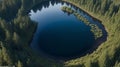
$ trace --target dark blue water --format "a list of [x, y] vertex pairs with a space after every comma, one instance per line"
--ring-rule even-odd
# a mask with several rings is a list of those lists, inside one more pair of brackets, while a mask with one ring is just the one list
[[[51, 4], [51, 2], [49, 2], [47, 7], [43, 6], [39, 9], [40, 8], [36, 8], [36, 10], [31, 10], [30, 14], [30, 18], [38, 23], [37, 29], [34, 35], [33, 40], [31, 44], [32, 48], [36, 51], [39, 52], [43, 51], [42, 52], [47, 54], [50, 55], [60, 57], [70, 57], [80, 55], [84, 53], [93, 47], [95, 42], [94, 36], [92, 32], [90, 31], [90, 27], [85, 25], [82, 21], [78, 20], [74, 15], [68, 15], [68, 14], [63, 12], [61, 9], [62, 6], [67, 6], [71, 7], [71, 6], [61, 3]], [[73, 9], [75, 8], [73, 7], [72, 7]]]

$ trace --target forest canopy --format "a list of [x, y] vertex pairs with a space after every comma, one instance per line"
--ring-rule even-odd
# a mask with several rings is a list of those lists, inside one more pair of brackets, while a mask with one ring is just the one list
[[[108, 33], [107, 41], [100, 45], [97, 50], [96, 50], [92, 53], [82, 57], [75, 59], [63, 62], [56, 62], [55, 60], [48, 58], [50, 59], [40, 56], [36, 55], [29, 46], [30, 46], [29, 43], [30, 42], [34, 32], [35, 32], [37, 25], [37, 23], [33, 21], [29, 18], [28, 14], [30, 10], [31, 9], [38, 4], [42, 4], [43, 1], [47, 2], [45, 3], [50, 3], [47, 1], [55, 1], [56, 4], [58, 0], [4, 0], [0, 0], [0, 66], [11, 66], [15, 65], [17, 67], [120, 67], [120, 25], [120, 1], [118, 0], [62, 0], [62, 1], [73, 4], [74, 5], [85, 11], [94, 17], [102, 21], [102, 23], [105, 27]], [[47, 7], [47, 5], [43, 5], [46, 7]], [[29, 35], [28, 33], [29, 31]]]

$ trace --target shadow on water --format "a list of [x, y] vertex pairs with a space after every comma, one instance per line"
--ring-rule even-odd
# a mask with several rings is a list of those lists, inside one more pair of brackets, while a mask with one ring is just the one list
[[[75, 59], [75, 58], [78, 58], [83, 56], [87, 54], [89, 54], [91, 53], [94, 51], [98, 48], [98, 46], [107, 40], [107, 33], [104, 26], [101, 24], [101, 21], [93, 17], [89, 14], [82, 10], [82, 9], [79, 9], [79, 8], [69, 3], [67, 3], [62, 1], [54, 0], [53, 1], [45, 1], [33, 7], [32, 10], [34, 13], [37, 13], [38, 11], [41, 12], [43, 9], [45, 9], [45, 8], [49, 8], [50, 5], [54, 6], [54, 5], [61, 4], [61, 5], [64, 5], [64, 4], [74, 9], [74, 10], [76, 10], [77, 12], [79, 12], [80, 15], [84, 16], [85, 18], [87, 18], [90, 22], [96, 24], [99, 28], [102, 29], [103, 35], [102, 37], [96, 40], [94, 40], [93, 38], [89, 38], [89, 37], [87, 37], [87, 36], [85, 37], [83, 34], [85, 34], [85, 33], [81, 34], [81, 35], [83, 35], [84, 37], [82, 37], [82, 39], [79, 38], [79, 36], [81, 37], [80, 35], [78, 35], [78, 38], [76, 38], [77, 39], [83, 40], [83, 41], [87, 39], [91, 40], [91, 41], [94, 41], [94, 42], [90, 42], [88, 41], [88, 43], [87, 43], [87, 40], [86, 43], [83, 44], [88, 44], [88, 46], [89, 48], [86, 47], [86, 48], [82, 48], [82, 47], [80, 49], [82, 49], [82, 51], [81, 50], [75, 51], [75, 54], [74, 51], [73, 51], [73, 54], [71, 54], [71, 51], [70, 54], [66, 55], [66, 53], [69, 53], [69, 52], [65, 52], [65, 53], [63, 52], [63, 54], [65, 54], [65, 55], [57, 54], [55, 55], [56, 52], [55, 51], [58, 51], [59, 52], [59, 50], [55, 49], [54, 50], [53, 49], [50, 49], [51, 48], [51, 46], [48, 46], [49, 45], [45, 46], [46, 44], [51, 43], [53, 45], [53, 43], [51, 43], [53, 40], [49, 38], [57, 39], [57, 38], [55, 38], [55, 35], [51, 35], [51, 34], [54, 34], [55, 32], [59, 32], [59, 35], [60, 35], [60, 32], [56, 30], [53, 30], [54, 25], [51, 25], [52, 27], [50, 27], [48, 26], [49, 29], [46, 30], [46, 29], [43, 29], [41, 33], [40, 30], [38, 29], [39, 28], [39, 24], [38, 24], [38, 27], [35, 33], [31, 44], [32, 49], [35, 50], [37, 54], [38, 53], [39, 56], [39, 54], [48, 57], [48, 58], [58, 59], [61, 60], [62, 59], [62, 60], [70, 60], [70, 59]], [[68, 47], [68, 45], [65, 46], [65, 42], [66, 42], [66, 40], [68, 40], [69, 39], [61, 40], [64, 41], [64, 42], [61, 43], [64, 43], [62, 46], [58, 46], [58, 45], [56, 47], [62, 49], [63, 51], [66, 50], [67, 47]], [[63, 36], [68, 38], [67, 35], [68, 32], [72, 31], [70, 29], [65, 29], [65, 31], [67, 30], [70, 30], [70, 31], [64, 32], [64, 33], [66, 33], [66, 35], [65, 34], [64, 35], [61, 35], [61, 36]], [[72, 50], [75, 50], [77, 47], [71, 46], [69, 45], [70, 46], [70, 49], [68, 48], [69, 51], [71, 48]], [[56, 41], [56, 42], [54, 42], [54, 46], [55, 46], [55, 44], [59, 44], [59, 45], [62, 45], [57, 42], [60, 42], [59, 40], [54, 40], [54, 41]], [[70, 44], [73, 43], [76, 44], [74, 43], [75, 41], [74, 42], [70, 42], [66, 44]], [[91, 37], [93, 37], [93, 34], [89, 33], [89, 35], [91, 35]], [[71, 41], [75, 39], [74, 36], [72, 38], [74, 38], [74, 39], [72, 39], [68, 41]], [[52, 52], [49, 52], [49, 50], [53, 50]], [[53, 30], [52, 32], [48, 30]], [[57, 37], [60, 38], [60, 36], [56, 36]], [[43, 45], [38, 45], [38, 43]], [[90, 46], [89, 44], [94, 44]], [[63, 22], [63, 21], [61, 21], [58, 23]], [[62, 30], [63, 33], [63, 29], [59, 29]], [[46, 47], [50, 47], [50, 48], [46, 48]], [[75, 28], [76, 29], [79, 30], [77, 28]], [[72, 35], [72, 34], [69, 34], [69, 35]], [[69, 15], [70, 17], [71, 15]], [[53, 21], [51, 21], [52, 23]], [[73, 26], [74, 28], [75, 26]], [[74, 32], [76, 32], [76, 30]], [[80, 34], [81, 32], [79, 32]], [[76, 35], [75, 33], [74, 35]], [[48, 39], [47, 41], [46, 39]], [[63, 47], [64, 45], [65, 47]], [[84, 52], [83, 50], [85, 50]], [[42, 21], [39, 21], [42, 22]], [[62, 24], [59, 24], [62, 25]], [[35, 42], [38, 41], [38, 42]], [[34, 45], [37, 44], [37, 45]], [[47, 38], [45, 39], [45, 38]], [[42, 17], [42, 16], [41, 16]], [[61, 18], [60, 18], [61, 19]], [[47, 19], [46, 19], [47, 20]], [[35, 21], [35, 20], [34, 20]], [[64, 21], [65, 22], [65, 21]], [[74, 25], [74, 24], [73, 24]], [[55, 27], [56, 28], [56, 27]], [[61, 27], [60, 27], [61, 28]], [[87, 28], [86, 28], [87, 29]], [[51, 32], [51, 33], [50, 33]], [[49, 34], [48, 34], [49, 33]], [[58, 35], [58, 34], [57, 34]], [[38, 36], [39, 35], [39, 36]], [[77, 36], [76, 36], [77, 37]], [[38, 39], [39, 38], [39, 39]], [[45, 41], [45, 42], [44, 42]], [[82, 42], [82, 41], [81, 41]], [[79, 44], [79, 43], [78, 43]], [[42, 48], [41, 48], [42, 47]], [[61, 48], [60, 48], [61, 47]], [[65, 48], [66, 47], [66, 48]], [[73, 48], [73, 49], [72, 49]], [[80, 52], [81, 51], [81, 52]], [[54, 53], [55, 52], [55, 53]], [[52, 54], [53, 53], [53, 54]]]

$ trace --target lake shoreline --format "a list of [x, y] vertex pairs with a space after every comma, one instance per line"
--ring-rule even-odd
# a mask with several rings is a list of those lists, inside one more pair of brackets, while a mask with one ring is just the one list
[[[84, 56], [93, 52], [96, 50], [96, 48], [98, 48], [100, 44], [100, 45], [106, 41], [104, 41], [105, 38], [103, 38], [103, 36], [100, 38], [96, 40], [95, 45], [89, 50], [80, 55], [77, 56], [74, 56], [74, 57], [69, 57], [66, 59], [65, 57], [44, 56], [48, 58], [54, 59], [53, 60], [58, 60], [58, 61], [61, 60], [61, 61], [67, 61], [73, 59], [79, 58]], [[100, 21], [100, 20], [92, 16], [92, 15], [89, 14], [88, 12], [73, 3], [72, 3], [65, 0], [65, 1], [62, 2], [68, 3], [79, 8], [81, 10], [90, 16], [90, 17], [92, 17], [93, 19], [98, 20], [102, 25], [104, 28], [105, 29], [104, 25], [102, 24], [102, 21]], [[33, 35], [33, 37], [37, 29], [36, 28]], [[46, 55], [46, 53], [45, 54], [39, 54], [43, 56]], [[33, 38], [31, 39], [30, 43], [33, 40]], [[37, 28], [37, 27], [36, 27]], [[30, 44], [31, 45], [31, 44]]]
[[[93, 45], [92, 49], [90, 49], [81, 55], [77, 57], [79, 58], [85, 56], [85, 55], [93, 53], [96, 49], [97, 51], [97, 49], [100, 45], [106, 41], [107, 41], [107, 32], [108, 34], [107, 30], [100, 19], [97, 18], [90, 14], [90, 12], [81, 7], [74, 3], [66, 0], [61, 0], [64, 2], [72, 5], [79, 8], [81, 10], [87, 14], [94, 19], [100, 22], [98, 23], [101, 23], [103, 28], [102, 30], [106, 33], [104, 37], [104, 33], [103, 32], [103, 36], [97, 39], [94, 46]], [[75, 59], [74, 57], [73, 59]]]

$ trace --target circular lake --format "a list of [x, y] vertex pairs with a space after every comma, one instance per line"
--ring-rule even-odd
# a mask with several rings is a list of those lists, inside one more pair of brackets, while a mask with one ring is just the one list
[[[94, 34], [90, 31], [90, 27], [88, 26], [83, 22], [77, 19], [74, 15], [65, 13], [61, 9], [62, 6], [66, 6], [70, 7], [75, 10], [76, 8], [66, 3], [60, 2], [55, 2], [45, 1], [47, 2], [42, 2], [42, 4], [37, 5], [31, 10], [29, 14], [30, 14], [30, 18], [34, 21], [38, 23], [37, 29], [34, 35], [31, 45], [32, 49], [33, 49], [38, 52], [42, 52], [52, 56], [61, 57], [70, 57], [77, 56], [81, 55], [85, 53], [89, 50], [94, 46], [96, 41], [94, 37]], [[88, 19], [91, 23], [95, 23], [99, 26], [102, 25], [95, 20], [79, 9], [76, 10], [80, 13], [80, 14]]]

